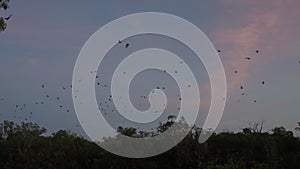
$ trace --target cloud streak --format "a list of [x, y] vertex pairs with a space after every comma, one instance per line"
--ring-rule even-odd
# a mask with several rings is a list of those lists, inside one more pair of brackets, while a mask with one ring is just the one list
[[[221, 55], [224, 62], [225, 68], [227, 68], [227, 75], [229, 92], [241, 85], [250, 78], [251, 72], [251, 67], [254, 61], [255, 63], [256, 68], [262, 69], [263, 65], [270, 62], [269, 60], [275, 52], [277, 47], [281, 45], [283, 39], [290, 39], [288, 38], [297, 29], [295, 24], [293, 24], [295, 18], [299, 14], [298, 10], [291, 8], [291, 6], [295, 5], [296, 1], [288, 0], [290, 1], [274, 1], [270, 9], [270, 2], [254, 1], [239, 1], [239, 3], [233, 3], [233, 1], [226, 1], [227, 4], [240, 6], [243, 5], [258, 6], [260, 7], [250, 9], [240, 16], [236, 16], [237, 20], [233, 21], [240, 24], [239, 25], [233, 24], [217, 29], [213, 33], [213, 39], [217, 46], [222, 46], [224, 49]], [[286, 29], [287, 27], [293, 31], [281, 34], [281, 31]], [[263, 52], [259, 53], [259, 58], [255, 55], [257, 55], [255, 51], [263, 48]], [[252, 57], [251, 62], [244, 59], [245, 57]], [[238, 75], [232, 73], [236, 70], [238, 71]], [[254, 60], [259, 59], [259, 64]]]

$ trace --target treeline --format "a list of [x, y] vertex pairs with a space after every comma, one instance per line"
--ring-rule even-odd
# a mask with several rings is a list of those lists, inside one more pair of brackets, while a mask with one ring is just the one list
[[[79, 169], [177, 169], [277, 169], [296, 169], [300, 168], [300, 138], [293, 136], [292, 132], [287, 130], [283, 127], [275, 127], [271, 132], [263, 132], [257, 128], [249, 127], [244, 129], [238, 133], [232, 133], [228, 132], [217, 134], [213, 134], [208, 141], [202, 144], [198, 143], [197, 138], [198, 132], [190, 132], [184, 140], [174, 148], [167, 152], [158, 156], [144, 159], [132, 159], [116, 156], [100, 148], [98, 145], [72, 133], [62, 130], [54, 133], [50, 136], [45, 136], [46, 129], [30, 122], [19, 124], [7, 121], [0, 124], [0, 169], [70, 169], [74, 168]], [[133, 136], [139, 136], [146, 134], [131, 128], [119, 128], [119, 132]], [[161, 132], [173, 123], [167, 122], [158, 127]]]

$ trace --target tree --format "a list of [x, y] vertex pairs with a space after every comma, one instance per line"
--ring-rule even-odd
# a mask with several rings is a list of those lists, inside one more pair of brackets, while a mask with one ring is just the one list
[[[211, 169], [280, 169], [284, 168], [289, 169], [300, 168], [300, 139], [293, 136], [291, 132], [282, 127], [276, 127], [270, 132], [261, 132], [260, 125], [252, 125], [241, 132], [236, 133], [232, 132], [225, 132], [212, 135], [205, 143], [199, 144], [197, 135], [201, 132], [201, 129], [194, 126], [183, 140], [177, 145], [168, 151], [157, 156], [143, 159], [132, 159], [117, 156], [106, 151], [94, 143], [89, 141], [66, 130], [59, 130], [51, 135], [45, 134], [46, 129], [40, 127], [36, 124], [28, 122], [19, 124], [13, 122], [5, 121], [0, 124], [0, 169], [30, 169], [35, 168], [78, 169], [85, 168], [94, 169], [98, 168], [119, 169], [158, 169], [162, 168], [167, 169], [200, 169], [204, 168]], [[172, 125], [186, 126], [184, 120], [175, 122], [171, 118], [166, 122], [161, 124], [154, 133], [143, 131], [130, 127], [119, 127], [117, 132], [133, 137], [151, 137], [162, 132]], [[125, 145], [117, 142], [118, 136], [105, 139], [109, 143], [116, 142], [120, 147]]]
[[[0, 32], [5, 30], [7, 26], [7, 21], [10, 19], [11, 15], [9, 16], [4, 17], [0, 16]], [[5, 10], [9, 9], [9, 5], [8, 5], [10, 1], [11, 0], [0, 0], [0, 10]]]
[[300, 122], [298, 122], [298, 126], [294, 129], [297, 131], [300, 131]]
[[291, 131], [287, 131], [284, 127], [280, 126], [282, 127], [276, 127], [272, 130], [274, 135], [281, 136], [293, 136], [293, 133]]
[[249, 122], [249, 126], [245, 128], [242, 129], [244, 134], [251, 134], [258, 133], [262, 133], [263, 129], [264, 121], [260, 121], [262, 122], [252, 123], [254, 124], [250, 123]]

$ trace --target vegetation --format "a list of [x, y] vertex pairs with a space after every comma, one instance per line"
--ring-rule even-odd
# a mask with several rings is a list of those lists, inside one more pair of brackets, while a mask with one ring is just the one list
[[[213, 169], [295, 169], [300, 168], [300, 138], [294, 137], [292, 132], [288, 131], [283, 127], [275, 127], [271, 132], [262, 132], [253, 128], [249, 127], [238, 133], [230, 133], [230, 132], [215, 134], [205, 143], [199, 144], [196, 137], [199, 133], [197, 129], [192, 130], [184, 140], [174, 148], [167, 152], [158, 156], [145, 159], [130, 159], [117, 156], [105, 151], [95, 144], [83, 138], [69, 132], [62, 130], [54, 133], [50, 136], [45, 136], [46, 129], [30, 122], [19, 124], [7, 121], [4, 121], [0, 126], [0, 169], [33, 169], [37, 168], [62, 169], [81, 168], [91, 169], [95, 168], [116, 169], [159, 169], [196, 169], [198, 168]], [[118, 132], [137, 137], [149, 136], [152, 133], [139, 132], [132, 128], [120, 128]], [[161, 132], [173, 123], [168, 122], [160, 125], [157, 129]]]
[[[107, 169], [208, 169], [300, 169], [300, 138], [294, 136], [292, 132], [287, 130], [283, 127], [276, 127], [269, 132], [262, 132], [263, 123], [250, 124], [248, 127], [237, 133], [225, 132], [217, 134], [213, 134], [207, 142], [199, 144], [197, 139], [201, 131], [199, 128], [193, 127], [185, 139], [179, 144], [169, 151], [154, 157], [143, 159], [132, 159], [116, 156], [104, 150], [94, 143], [74, 134], [64, 130], [58, 131], [49, 136], [44, 135], [48, 130], [30, 122], [19, 124], [5, 120], [0, 126], [0, 169], [86, 169], [102, 168]], [[169, 120], [165, 123], [161, 123], [156, 132], [149, 132], [139, 131], [134, 128], [127, 128], [119, 127], [118, 132], [125, 135], [138, 138], [141, 137], [151, 137], [163, 132], [174, 124], [174, 117], [170, 116]], [[0, 16], [0, 32], [5, 31], [10, 16]], [[0, 9], [5, 11], [9, 9], [9, 0], [0, 0]], [[117, 138], [106, 138], [104, 142], [112, 142], [117, 141]], [[300, 121], [295, 129], [300, 133]], [[182, 120], [180, 126], [186, 126]]]
[[[4, 17], [0, 16], [0, 32], [5, 30], [7, 26], [7, 20], [9, 20], [11, 15], [7, 17]], [[0, 0], [0, 10], [8, 10], [9, 6], [9, 4], [8, 6], [10, 0]]]

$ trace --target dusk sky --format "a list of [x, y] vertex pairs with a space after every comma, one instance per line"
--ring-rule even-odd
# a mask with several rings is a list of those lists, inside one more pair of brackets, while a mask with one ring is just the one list
[[[168, 0], [160, 1], [156, 0], [148, 1], [124, 1], [120, 0], [102, 1], [36, 1], [28, 0], [26, 1], [10, 1], [10, 10], [0, 13], [5, 16], [11, 14], [7, 29], [0, 34], [0, 120], [12, 120], [18, 122], [24, 121], [25, 117], [29, 121], [35, 122], [45, 127], [51, 132], [61, 129], [68, 129], [77, 133], [84, 135], [80, 127], [73, 107], [71, 88], [73, 69], [80, 50], [91, 35], [100, 28], [111, 21], [123, 16], [139, 12], [160, 12], [172, 14], [186, 19], [201, 29], [209, 38], [217, 50], [222, 50], [219, 54], [224, 65], [227, 80], [228, 94], [225, 110], [217, 131], [237, 131], [251, 123], [265, 121], [264, 129], [269, 130], [276, 126], [284, 126], [293, 131], [300, 119], [300, 55], [299, 51], [300, 43], [300, 0], [248, 0], [182, 1]], [[151, 42], [162, 45], [169, 42], [180, 52], [177, 43], [151, 36], [145, 38], [131, 37], [129, 51], [122, 54], [127, 54], [143, 45], [148, 46], [150, 41], [144, 41], [152, 38]], [[150, 83], [139, 76], [140, 82], [135, 83], [137, 92], [143, 90], [140, 86], [144, 86]], [[123, 51], [116, 46], [114, 54], [119, 54]], [[147, 76], [159, 76], [155, 71]], [[108, 58], [107, 62], [112, 63], [117, 61]], [[201, 65], [190, 67], [193, 69], [198, 69]], [[202, 78], [203, 71], [196, 75]], [[105, 74], [100, 71], [101, 76], [105, 79]], [[203, 102], [209, 102], [206, 97]], [[251, 60], [244, 59], [249, 56]], [[163, 47], [168, 48], [168, 44]], [[114, 123], [118, 123], [117, 119]]]

